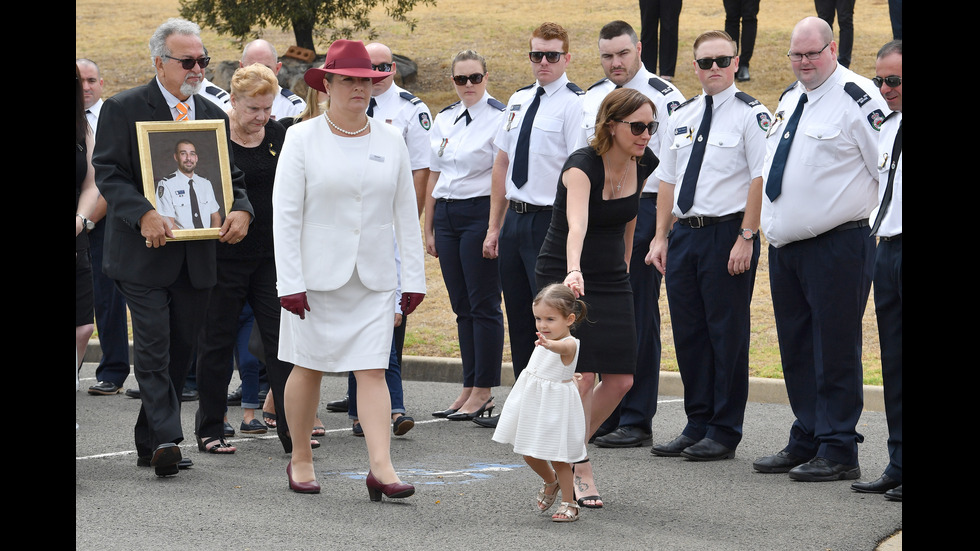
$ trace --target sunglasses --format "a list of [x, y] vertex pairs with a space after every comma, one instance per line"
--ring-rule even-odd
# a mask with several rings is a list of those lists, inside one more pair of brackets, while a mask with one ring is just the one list
[[566, 52], [558, 52], [552, 51], [552, 52], [530, 51], [529, 56], [530, 60], [535, 63], [540, 63], [544, 57], [550, 63], [558, 63], [561, 57]]
[[208, 66], [211, 58], [207, 56], [199, 58], [187, 58], [179, 59], [165, 54], [166, 58], [176, 61], [181, 64], [182, 68], [186, 70], [192, 70], [198, 64], [202, 69]]
[[472, 82], [474, 85], [482, 82], [484, 78], [485, 74], [477, 73], [469, 75], [456, 75], [452, 76], [452, 79], [455, 84], [459, 86], [463, 86], [466, 85], [467, 81]]
[[659, 124], [657, 121], [646, 123], [636, 121], [632, 122], [621, 120], [614, 120], [616, 122], [630, 125], [630, 131], [634, 136], [638, 136], [642, 135], [644, 131], [648, 131], [651, 136], [655, 134], [658, 128]]
[[710, 70], [715, 62], [719, 68], [725, 68], [729, 66], [735, 56], [721, 56], [723, 57], [711, 58], [703, 58], [695, 60], [699, 68], [703, 70]]
[[876, 87], [880, 89], [883, 83], [888, 85], [891, 88], [896, 88], [902, 84], [902, 77], [895, 75], [889, 75], [891, 76], [883, 77], [876, 76], [871, 79], [873, 83]]
[[372, 69], [376, 71], [385, 72], [391, 72], [392, 68], [392, 63], [380, 63], [382, 64], [372, 65]]

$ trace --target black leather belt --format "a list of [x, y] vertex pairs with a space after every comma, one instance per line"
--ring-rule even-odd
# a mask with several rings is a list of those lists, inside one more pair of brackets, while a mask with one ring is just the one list
[[869, 227], [869, 219], [861, 219], [863, 220], [850, 221], [833, 228], [829, 231], [842, 231], [859, 228], [865, 227]]
[[490, 196], [476, 196], [478, 197], [460, 198], [437, 198], [435, 202], [448, 203], [474, 202], [482, 200], [488, 200]]
[[899, 235], [891, 236], [881, 236], [880, 235], [879, 240], [887, 242], [896, 241], [901, 240], [902, 236], [902, 234], [897, 234]]
[[686, 218], [682, 218], [678, 219], [678, 223], [685, 226], [693, 228], [702, 228], [710, 225], [737, 219], [741, 220], [744, 216], [743, 211], [719, 217], [714, 217], [694, 216]]
[[539, 206], [517, 201], [509, 200], [509, 208], [514, 211], [520, 214], [551, 210], [553, 210], [553, 206]]

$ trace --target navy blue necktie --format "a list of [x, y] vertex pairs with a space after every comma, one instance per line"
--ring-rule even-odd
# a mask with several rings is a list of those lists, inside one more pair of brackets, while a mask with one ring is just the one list
[[377, 105], [377, 103], [374, 97], [372, 97], [370, 101], [369, 107], [366, 113], [369, 117], [373, 117], [374, 115], [374, 110]]
[[529, 140], [534, 118], [540, 104], [540, 98], [545, 92], [544, 88], [539, 86], [535, 97], [528, 109], [522, 122], [517, 143], [514, 162], [514, 167], [512, 173], [512, 179], [515, 185], [520, 188], [527, 182], [528, 176]]
[[705, 110], [698, 129], [698, 134], [691, 152], [678, 198], [678, 206], [682, 214], [688, 212], [693, 205], [696, 188], [700, 170], [702, 165], [711, 123], [713, 100], [712, 96], [706, 95], [704, 99]]
[[204, 227], [201, 215], [196, 192], [195, 192], [192, 179], [188, 179], [189, 193], [193, 218], [193, 223], [195, 228], [202, 228]]
[[887, 183], [880, 207], [873, 226], [871, 230], [871, 235], [875, 235], [879, 228], [891, 203], [895, 174], [902, 147], [902, 123], [900, 123], [896, 136], [891, 156], [891, 163]]
[[465, 118], [466, 124], [467, 125], [469, 125], [472, 119], [467, 109], [461, 114], [460, 114], [454, 122], [454, 125], [460, 121], [460, 120]]
[[774, 201], [781, 193], [781, 188], [784, 170], [793, 139], [795, 136], [798, 124], [804, 108], [804, 104], [809, 100], [805, 92], [800, 98], [797, 106], [790, 118], [787, 124], [785, 132], [781, 138], [773, 157], [767, 182], [765, 192], [770, 201]]

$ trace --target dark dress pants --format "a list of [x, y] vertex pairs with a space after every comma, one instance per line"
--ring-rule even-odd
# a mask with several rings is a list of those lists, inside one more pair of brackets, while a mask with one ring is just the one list
[[102, 272], [105, 226], [104, 222], [99, 222], [89, 234], [90, 248], [93, 270], [95, 321], [102, 353], [102, 358], [96, 370], [96, 377], [99, 382], [110, 382], [122, 387], [130, 372], [130, 358], [127, 313], [125, 299], [112, 280]]
[[659, 308], [660, 289], [663, 276], [653, 265], [647, 265], [644, 260], [656, 231], [656, 194], [645, 194], [641, 198], [634, 233], [630, 265], [630, 280], [633, 296], [638, 349], [633, 385], [621, 401], [620, 405], [604, 423], [600, 433], [609, 432], [620, 426], [637, 426], [649, 433], [657, 408], [661, 353], [661, 316]]
[[[661, 75], [674, 76], [675, 72], [678, 47], [679, 27], [679, 19], [682, 7], [682, 0], [639, 0], [639, 6], [641, 25], [641, 33], [640, 40], [642, 45], [641, 58], [644, 65], [650, 72]], [[659, 54], [660, 72], [656, 71]]]
[[275, 261], [272, 257], [255, 259], [219, 259], [217, 263], [217, 284], [212, 292], [205, 327], [200, 333], [197, 377], [199, 404], [195, 422], [195, 433], [202, 439], [222, 437], [228, 390], [228, 366], [232, 361], [239, 328], [239, 316], [247, 299], [252, 308], [266, 355], [266, 364], [277, 412], [277, 432], [281, 437], [288, 432], [283, 393], [292, 365], [278, 359], [278, 350], [281, 308], [276, 287]]
[[889, 464], [884, 473], [894, 480], [902, 482], [902, 361], [902, 321], [903, 311], [902, 240], [900, 236], [889, 241], [879, 241], [875, 256], [874, 279], [874, 297], [880, 344], [885, 409], [889, 435], [888, 440]]
[[750, 336], [750, 307], [760, 249], [759, 240], [753, 241], [751, 270], [735, 275], [728, 274], [728, 262], [732, 248], [739, 237], [740, 218], [697, 228], [675, 224], [668, 243], [666, 288], [678, 365], [684, 388], [684, 404], [688, 422], [682, 434], [696, 440], [708, 438], [734, 450], [742, 439], [742, 427], [748, 392], [748, 375]]
[[770, 284], [781, 359], [788, 396], [795, 417], [786, 451], [801, 458], [821, 457], [847, 465], [858, 465], [858, 445], [864, 437], [855, 430], [863, 405], [862, 322], [871, 286], [874, 255], [874, 241], [867, 226], [840, 231], [832, 230], [816, 237], [769, 249]]
[[532, 303], [538, 292], [535, 275], [535, 269], [537, 258], [551, 222], [552, 209], [520, 214], [509, 208], [500, 232], [498, 250], [498, 265], [508, 324], [514, 374], [516, 379], [527, 365], [534, 348], [536, 328], [532, 311]]
[[179, 396], [192, 359], [195, 342], [203, 324], [211, 288], [197, 289], [191, 285], [185, 265], [174, 282], [164, 287], [152, 287], [130, 282], [118, 281], [117, 285], [127, 301], [132, 317], [134, 349], [134, 371], [141, 395], [141, 406], [134, 432], [137, 456], [150, 456], [157, 446], [164, 443], [179, 443], [184, 439], [181, 426]]
[[723, 0], [726, 15], [725, 22], [725, 30], [738, 45], [739, 65], [749, 66], [754, 49], [758, 27], [758, 14], [760, 6], [760, 0]]
[[838, 24], [838, 30], [836, 34], [838, 46], [838, 60], [844, 67], [849, 68], [854, 38], [854, 31], [853, 16], [855, 4], [855, 0], [814, 0], [815, 8], [818, 17], [824, 20], [833, 28], [835, 11]]

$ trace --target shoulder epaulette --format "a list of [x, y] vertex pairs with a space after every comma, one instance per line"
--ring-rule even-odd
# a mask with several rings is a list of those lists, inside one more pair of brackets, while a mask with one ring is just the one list
[[293, 104], [297, 105], [303, 101], [300, 97], [289, 90], [285, 88], [282, 88], [280, 94]]
[[488, 98], [487, 103], [492, 107], [499, 111], [503, 111], [506, 109], [506, 105], [494, 98]]
[[871, 100], [871, 99], [867, 92], [857, 84], [853, 82], [846, 82], [844, 85], [844, 90], [848, 95], [854, 99], [859, 106], [863, 106], [866, 103]]
[[795, 81], [794, 83], [790, 85], [780, 94], [779, 99], [780, 101], [784, 95], [795, 87], [797, 83]]
[[667, 95], [673, 89], [671, 85], [667, 82], [657, 77], [652, 77], [648, 80], [648, 84], [653, 88], [662, 94]]
[[228, 93], [222, 89], [214, 85], [205, 87], [205, 91], [219, 99], [224, 100], [228, 97]]
[[590, 90], [604, 83], [609, 79], [607, 78], [603, 78], [601, 79], [590, 86], [589, 86], [588, 90]]
[[697, 99], [701, 95], [697, 95], [687, 100], [676, 107], [674, 108], [674, 112], [675, 112], [679, 109], [691, 103]]
[[740, 91], [735, 93], [735, 97], [747, 104], [750, 107], [754, 107], [761, 104], [761, 102], [744, 92]]
[[886, 116], [882, 122], [883, 123], [898, 113], [900, 113], [900, 111], [892, 111]]
[[518, 89], [517, 91], [520, 91], [532, 88], [535, 84], [533, 83], [531, 84], [526, 86]]
[[440, 111], [440, 113], [450, 110], [461, 103], [461, 101], [457, 101], [447, 106]]
[[421, 99], [406, 91], [399, 93], [398, 95], [403, 99], [408, 101], [414, 105], [421, 103]]
[[163, 181], [169, 180], [170, 179], [176, 177], [177, 172], [175, 170], [174, 172], [167, 176], [163, 178]]
[[578, 95], [584, 95], [585, 91], [583, 90], [575, 84], [569, 81], [566, 85], [567, 88], [571, 90]]

